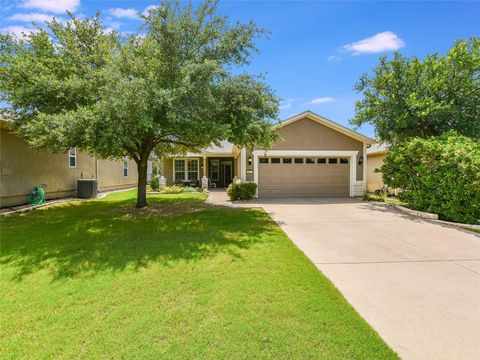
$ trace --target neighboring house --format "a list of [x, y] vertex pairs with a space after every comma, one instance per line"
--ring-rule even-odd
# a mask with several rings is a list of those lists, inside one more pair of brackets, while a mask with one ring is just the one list
[[218, 187], [225, 187], [235, 178], [245, 181], [253, 181], [258, 184], [258, 195], [333, 196], [360, 196], [365, 191], [367, 174], [367, 162], [366, 151], [367, 145], [375, 143], [373, 139], [369, 138], [310, 111], [307, 111], [294, 116], [279, 124], [276, 129], [280, 138], [270, 149], [256, 148], [252, 150], [242, 149], [224, 140], [219, 146], [210, 147], [200, 154], [188, 154], [184, 157], [168, 159], [161, 162], [160, 174], [166, 177], [167, 184], [189, 182], [200, 184], [203, 177], [209, 178], [209, 184], [214, 184]]
[[57, 198], [76, 195], [77, 179], [97, 178], [100, 191], [125, 188], [136, 186], [138, 177], [136, 163], [128, 158], [118, 161], [98, 159], [86, 153], [73, 148], [66, 153], [55, 153], [33, 149], [25, 141], [10, 130], [10, 121], [0, 117], [0, 207], [12, 206], [26, 203], [33, 186], [44, 185], [47, 199]]
[[367, 160], [368, 158], [367, 167], [367, 191], [372, 193], [383, 188], [384, 185], [382, 177], [382, 173], [374, 171], [379, 168], [383, 165], [384, 159], [388, 152], [387, 144], [372, 144], [367, 150]]

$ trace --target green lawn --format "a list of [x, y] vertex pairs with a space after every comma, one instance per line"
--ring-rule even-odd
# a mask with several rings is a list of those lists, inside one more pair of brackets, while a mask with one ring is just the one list
[[220, 208], [204, 204], [204, 195], [149, 195], [149, 210], [133, 209], [134, 191], [112, 194], [101, 200], [85, 202], [70, 202], [0, 219], [2, 244], [0, 282], [1, 292], [0, 358], [121, 358], [204, 359], [389, 359], [397, 357], [344, 299], [341, 295], [292, 243], [273, 221], [261, 210]]

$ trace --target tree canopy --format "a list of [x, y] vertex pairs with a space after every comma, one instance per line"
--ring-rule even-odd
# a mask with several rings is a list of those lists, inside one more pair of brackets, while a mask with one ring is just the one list
[[0, 99], [10, 104], [19, 131], [33, 146], [60, 151], [74, 146], [109, 159], [128, 155], [137, 162], [139, 175], [137, 207], [146, 206], [146, 182], [147, 160], [152, 153], [164, 157], [204, 148], [221, 140], [227, 140], [241, 146], [248, 146], [254, 143], [268, 145], [275, 137], [273, 127], [278, 115], [278, 98], [262, 77], [240, 71], [242, 67], [249, 64], [252, 54], [258, 51], [256, 40], [267, 33], [252, 22], [232, 24], [228, 17], [217, 15], [217, 1], [207, 1], [197, 5], [166, 1], [142, 16], [143, 22], [139, 32], [126, 37], [114, 32], [108, 33], [97, 14], [94, 18], [79, 19], [70, 14], [70, 22], [62, 23], [54, 20], [38, 31], [22, 38], [16, 38], [8, 35], [0, 37]]
[[373, 70], [373, 74], [363, 74], [354, 88], [364, 96], [355, 106], [355, 116], [351, 121], [352, 125], [360, 126], [368, 123], [373, 125], [377, 134], [382, 141], [395, 144], [416, 136], [422, 137], [437, 136], [454, 129], [460, 134], [476, 139], [480, 139], [480, 37], [467, 40], [459, 40], [445, 56], [435, 54], [427, 55], [423, 61], [417, 58], [409, 58], [396, 52], [391, 60], [385, 56], [381, 58], [378, 66]]

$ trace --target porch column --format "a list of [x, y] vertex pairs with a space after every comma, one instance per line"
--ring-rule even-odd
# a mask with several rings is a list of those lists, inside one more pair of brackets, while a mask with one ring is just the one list
[[246, 182], [246, 149], [244, 148], [243, 147], [240, 153], [240, 178], [242, 182]]
[[254, 177], [254, 181], [257, 185], [256, 195], [254, 196], [258, 197], [258, 153], [255, 152], [257, 151], [253, 151], [253, 159]]
[[201, 181], [201, 185], [202, 189], [208, 189], [209, 185], [208, 186], [207, 169], [207, 165], [206, 156], [203, 156], [203, 176]]

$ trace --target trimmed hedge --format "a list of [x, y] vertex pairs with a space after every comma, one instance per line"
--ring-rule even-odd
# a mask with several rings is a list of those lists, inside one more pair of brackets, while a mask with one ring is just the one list
[[437, 137], [432, 137], [427, 139], [415, 138], [405, 143], [391, 148], [380, 170], [383, 174], [384, 183], [394, 188], [400, 188], [404, 190], [400, 196], [401, 200], [407, 202], [410, 208], [417, 210], [439, 214], [442, 218], [456, 222], [469, 223], [476, 223], [480, 218], [480, 142], [453, 132], [449, 132]]
[[237, 183], [239, 184], [231, 183], [227, 189], [227, 193], [231, 201], [240, 200], [249, 200], [253, 199], [256, 194], [257, 184], [250, 182], [246, 182], [242, 183]]

